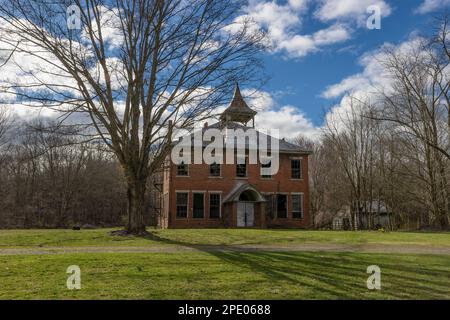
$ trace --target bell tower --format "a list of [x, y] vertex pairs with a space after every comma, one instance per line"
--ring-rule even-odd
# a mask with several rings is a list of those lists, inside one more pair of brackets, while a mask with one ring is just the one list
[[244, 100], [241, 94], [238, 84], [236, 82], [234, 94], [231, 102], [229, 106], [224, 111], [221, 115], [220, 118], [221, 123], [226, 125], [229, 122], [237, 122], [247, 126], [248, 121], [252, 120], [252, 127], [254, 128], [255, 124], [254, 122], [254, 118], [257, 112], [250, 108]]

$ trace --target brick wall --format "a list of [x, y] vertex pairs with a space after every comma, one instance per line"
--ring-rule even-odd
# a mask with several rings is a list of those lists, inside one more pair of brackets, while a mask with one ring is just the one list
[[[169, 162], [164, 175], [164, 214], [168, 222], [168, 228], [235, 226], [235, 206], [221, 206], [222, 219], [209, 219], [209, 192], [220, 192], [222, 201], [235, 186], [236, 182], [243, 181], [252, 185], [263, 194], [288, 194], [288, 217], [284, 219], [272, 219], [266, 218], [265, 223], [270, 227], [287, 227], [306, 228], [309, 224], [309, 200], [308, 177], [308, 155], [280, 154], [280, 167], [278, 173], [270, 179], [264, 179], [260, 177], [260, 164], [248, 165], [248, 178], [236, 178], [236, 165], [230, 165], [226, 164], [221, 166], [221, 177], [209, 177], [209, 166], [204, 164], [200, 165], [189, 164], [189, 176], [176, 176], [176, 166]], [[189, 191], [188, 218], [176, 218], [176, 191]], [[193, 218], [193, 192], [204, 192], [205, 217], [201, 219]], [[293, 219], [292, 214], [292, 193], [303, 193], [303, 219]], [[299, 180], [291, 179], [291, 157], [301, 157], [303, 177]], [[255, 223], [259, 221], [256, 214], [259, 209], [255, 204]], [[227, 210], [232, 211], [227, 214]]]

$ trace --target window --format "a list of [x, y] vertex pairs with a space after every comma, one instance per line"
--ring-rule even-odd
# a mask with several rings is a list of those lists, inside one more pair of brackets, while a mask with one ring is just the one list
[[176, 193], [176, 214], [177, 218], [187, 218], [188, 204], [188, 193]]
[[266, 215], [271, 219], [275, 218], [274, 217], [274, 208], [275, 196], [272, 194], [264, 194], [264, 196], [267, 200], [266, 205]]
[[214, 163], [209, 166], [209, 175], [213, 177], [220, 177], [221, 175], [221, 168], [220, 164]]
[[291, 162], [291, 178], [294, 179], [302, 179], [301, 160], [302, 159], [292, 159]]
[[181, 164], [177, 166], [177, 176], [188, 176], [188, 165], [183, 162]]
[[[265, 164], [261, 164], [261, 167], [264, 168], [270, 168], [271, 166], [271, 160], [269, 163]], [[262, 179], [263, 178], [269, 179], [273, 176], [269, 175], [261, 174]]]
[[247, 167], [246, 163], [242, 164], [237, 164], [236, 167], [236, 176], [239, 177], [247, 177]]
[[300, 219], [304, 218], [303, 217], [303, 194], [293, 194], [292, 197], [292, 212], [293, 218]]
[[204, 194], [202, 193], [194, 193], [193, 196], [193, 218], [204, 218]]
[[287, 195], [279, 194], [277, 196], [277, 218], [287, 218]]
[[220, 202], [221, 195], [217, 193], [211, 193], [209, 196], [209, 210], [210, 218], [214, 219], [219, 218], [220, 218], [220, 214], [221, 200]]

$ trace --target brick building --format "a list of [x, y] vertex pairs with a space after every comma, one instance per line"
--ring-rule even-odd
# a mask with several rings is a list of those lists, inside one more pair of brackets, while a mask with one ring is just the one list
[[[261, 175], [261, 163], [253, 164], [248, 164], [248, 152], [252, 146], [246, 143], [246, 164], [240, 164], [214, 164], [185, 164], [175, 165], [170, 159], [166, 163], [163, 178], [162, 211], [158, 223], [161, 228], [227, 227], [253, 227], [264, 228], [268, 227], [305, 228], [309, 225], [308, 196], [308, 155], [311, 153], [281, 139], [279, 143], [279, 171], [273, 175]], [[228, 129], [240, 129], [247, 130], [254, 127], [254, 117], [256, 112], [249, 107], [242, 97], [237, 85], [234, 96], [229, 106], [220, 117], [220, 121], [210, 126], [206, 124], [203, 130], [214, 128], [221, 130]]]

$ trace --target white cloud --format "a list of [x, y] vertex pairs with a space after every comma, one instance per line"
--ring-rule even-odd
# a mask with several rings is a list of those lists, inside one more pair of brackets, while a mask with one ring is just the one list
[[258, 91], [246, 89], [242, 91], [243, 94], [249, 106], [258, 111], [258, 113], [255, 118], [256, 127], [260, 129], [278, 129], [280, 133], [280, 138], [292, 139], [301, 134], [313, 139], [318, 137], [319, 133], [319, 129], [312, 123], [300, 109], [294, 106], [290, 105], [279, 106], [279, 105], [271, 93], [263, 91]]
[[[109, 49], [113, 49], [121, 47], [124, 41], [124, 36], [121, 30], [121, 22], [119, 16], [119, 10], [116, 8], [108, 8], [104, 6], [99, 6], [100, 22], [102, 37], [103, 41], [108, 45]], [[94, 17], [91, 22], [92, 30], [98, 39], [99, 37], [98, 28]], [[83, 37], [87, 39], [90, 38], [87, 32], [87, 30], [83, 29]]]
[[326, 29], [320, 30], [316, 32], [313, 36], [316, 46], [327, 45], [345, 41], [350, 38], [350, 34], [348, 30], [344, 25], [340, 24], [335, 24]]
[[320, 30], [311, 35], [295, 35], [280, 42], [279, 47], [283, 49], [287, 52], [289, 56], [297, 57], [301, 57], [305, 56], [310, 53], [320, 50], [320, 47], [337, 43], [342, 42], [347, 40], [351, 37], [350, 33], [345, 26], [340, 24], [336, 24], [329, 27], [329, 28]]
[[321, 0], [319, 6], [319, 7], [315, 13], [316, 17], [323, 21], [338, 20], [342, 19], [349, 20], [354, 20], [360, 23], [368, 17], [367, 11], [366, 11], [369, 6], [374, 5], [379, 7], [381, 11], [382, 16], [386, 17], [390, 15], [392, 10], [388, 3], [383, 0]]
[[370, 80], [363, 75], [365, 74], [357, 74], [348, 77], [343, 80], [339, 83], [330, 86], [323, 92], [321, 96], [328, 99], [335, 98], [340, 96], [350, 91], [364, 89], [370, 85]]
[[264, 30], [267, 35], [267, 43], [272, 52], [280, 53], [285, 53], [288, 57], [295, 58], [303, 57], [310, 53], [319, 51], [326, 46], [346, 41], [351, 37], [350, 29], [345, 25], [341, 23], [337, 23], [311, 34], [301, 34], [299, 30], [302, 24], [301, 16], [307, 8], [308, 0], [291, 0], [284, 4], [279, 4], [275, 1], [250, 0], [247, 6], [243, 8], [244, 14], [236, 18], [233, 23], [228, 29], [236, 32], [245, 21], [250, 28]]
[[424, 0], [422, 4], [415, 10], [416, 13], [425, 14], [436, 10], [446, 6], [450, 5], [450, 0]]
[[396, 46], [389, 43], [384, 44], [380, 49], [365, 54], [361, 57], [359, 62], [363, 67], [363, 71], [359, 73], [350, 76], [344, 79], [340, 82], [327, 87], [322, 94], [322, 97], [329, 98], [336, 98], [349, 93], [363, 91], [369, 94], [375, 91], [381, 87], [385, 89], [389, 88], [391, 84], [391, 79], [382, 65], [381, 61], [385, 60], [385, 49], [391, 50], [397, 53], [408, 55], [421, 47], [423, 39], [419, 37], [417, 37], [406, 41]]
[[338, 83], [329, 86], [322, 92], [321, 96], [328, 99], [333, 99], [340, 98], [339, 103], [332, 108], [326, 115], [326, 120], [338, 119], [350, 111], [352, 98], [362, 101], [375, 101], [381, 91], [388, 92], [393, 89], [392, 83], [392, 79], [381, 63], [385, 58], [385, 49], [407, 56], [416, 50], [420, 50], [423, 39], [417, 37], [406, 41], [396, 46], [391, 44], [385, 44], [381, 49], [367, 53], [360, 58], [360, 63], [363, 67], [363, 71], [359, 73], [351, 75], [347, 77]]
[[288, 0], [288, 3], [290, 7], [296, 10], [305, 10], [307, 8], [307, 4], [309, 0]]
[[281, 139], [282, 138], [291, 139], [296, 137], [300, 134], [313, 139], [317, 137], [319, 133], [318, 129], [298, 108], [288, 105], [276, 110], [277, 109], [268, 110], [258, 113], [255, 119], [258, 128], [267, 129], [279, 129]]

